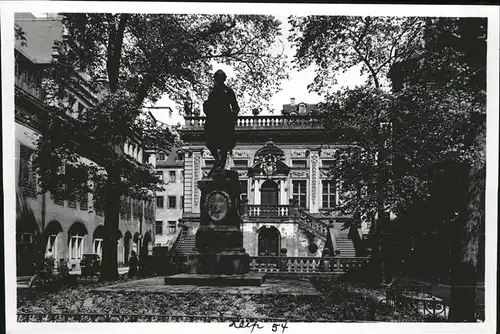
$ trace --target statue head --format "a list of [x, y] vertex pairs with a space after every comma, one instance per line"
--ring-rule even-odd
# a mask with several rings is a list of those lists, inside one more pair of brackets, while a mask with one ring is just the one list
[[225, 72], [219, 69], [214, 74], [214, 80], [216, 84], [220, 84], [225, 82], [227, 76], [226, 76]]

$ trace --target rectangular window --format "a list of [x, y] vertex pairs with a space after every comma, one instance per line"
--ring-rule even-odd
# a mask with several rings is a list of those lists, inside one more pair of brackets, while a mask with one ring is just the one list
[[170, 221], [168, 222], [169, 228], [169, 234], [175, 234], [176, 230], [176, 221]]
[[292, 160], [292, 168], [307, 168], [307, 161], [305, 160]]
[[158, 154], [158, 160], [161, 161], [165, 161], [165, 153], [161, 152]]
[[155, 234], [157, 235], [161, 235], [159, 236], [163, 235], [163, 221], [156, 221], [155, 224]]
[[32, 166], [32, 162], [34, 150], [27, 146], [20, 144], [20, 156], [19, 184], [23, 189], [26, 196], [32, 198], [36, 198], [36, 176]]
[[176, 180], [176, 171], [169, 171], [169, 182], [175, 182]]
[[96, 198], [94, 200], [94, 208], [97, 216], [103, 216], [103, 206], [101, 202], [101, 201]]
[[80, 196], [79, 200], [80, 204], [80, 210], [88, 210], [88, 194], [86, 193], [82, 193]]
[[70, 247], [69, 251], [71, 260], [72, 259], [81, 259], [83, 255], [83, 236], [71, 236], [70, 241]]
[[205, 160], [205, 167], [212, 168], [214, 166], [215, 160]]
[[322, 208], [334, 208], [336, 205], [336, 186], [334, 181], [330, 180], [322, 180]]
[[158, 178], [162, 181], [160, 182], [164, 182], [163, 171], [156, 171], [156, 174], [157, 178]]
[[157, 196], [156, 201], [156, 207], [159, 208], [164, 208], [164, 197], [162, 196]]
[[181, 196], [180, 199], [180, 205], [181, 207], [179, 208], [184, 209], [184, 196]]
[[248, 161], [246, 160], [234, 160], [233, 163], [234, 163], [234, 167], [237, 168], [247, 168], [248, 166]]
[[76, 209], [77, 205], [76, 203], [77, 203], [76, 199], [75, 198], [72, 198], [68, 199], [68, 207], [71, 208]]
[[322, 160], [322, 167], [331, 167], [335, 165], [335, 160]]
[[176, 197], [174, 196], [168, 196], [168, 208], [171, 209], [175, 209], [176, 207]]
[[292, 188], [293, 192], [292, 197], [299, 202], [298, 203], [298, 204], [300, 208], [307, 208], [307, 181], [305, 180], [293, 180], [292, 183]]

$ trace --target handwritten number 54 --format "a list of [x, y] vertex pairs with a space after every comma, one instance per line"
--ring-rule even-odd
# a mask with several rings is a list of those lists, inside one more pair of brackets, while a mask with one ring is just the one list
[[279, 324], [273, 323], [272, 327], [272, 331], [274, 332], [278, 331], [279, 327], [283, 328], [282, 329], [282, 333], [284, 333], [285, 329], [289, 328], [288, 327], [286, 323], [282, 324]]

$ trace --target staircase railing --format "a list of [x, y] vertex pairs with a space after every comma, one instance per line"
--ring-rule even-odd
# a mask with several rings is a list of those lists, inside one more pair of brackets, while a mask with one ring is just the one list
[[179, 246], [182, 241], [182, 240], [185, 236], [188, 230], [182, 229], [179, 233], [171, 248], [172, 252], [177, 253], [178, 251]]
[[297, 221], [300, 227], [312, 233], [317, 237], [325, 241], [328, 233], [328, 230], [330, 226], [326, 223], [309, 214], [309, 213], [304, 210], [299, 209], [297, 216]]

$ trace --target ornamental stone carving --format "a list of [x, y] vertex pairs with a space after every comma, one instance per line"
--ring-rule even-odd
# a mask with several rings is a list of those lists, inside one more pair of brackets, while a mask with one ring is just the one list
[[309, 171], [291, 171], [290, 173], [290, 177], [295, 178], [308, 178], [309, 176]]
[[315, 151], [311, 156], [311, 190], [312, 204], [315, 205], [316, 201], [317, 184], [318, 174], [318, 167], [319, 159], [318, 155]]
[[304, 149], [300, 150], [291, 150], [290, 155], [291, 158], [307, 158], [309, 155], [309, 150], [307, 149]]
[[245, 157], [249, 157], [249, 151], [247, 150], [233, 150], [232, 152], [232, 156], [236, 158]]
[[209, 151], [210, 150], [204, 149], [203, 149], [202, 153], [202, 157], [205, 158], [213, 158], [213, 157]]
[[320, 177], [322, 178], [326, 178], [330, 177], [330, 169], [328, 168], [321, 168], [320, 171], [320, 175], [321, 173]]
[[201, 171], [201, 158], [200, 154], [195, 154], [194, 157], [194, 166], [193, 181], [194, 187], [193, 191], [194, 195], [194, 208], [192, 209], [198, 208], [200, 199], [200, 190], [196, 187], [197, 181], [201, 179], [202, 172]]
[[334, 149], [322, 149], [321, 152], [321, 157], [335, 157], [335, 154], [336, 150]]
[[238, 175], [241, 177], [241, 176], [245, 176], [246, 178], [247, 174], [247, 171], [245, 170], [237, 170]]

